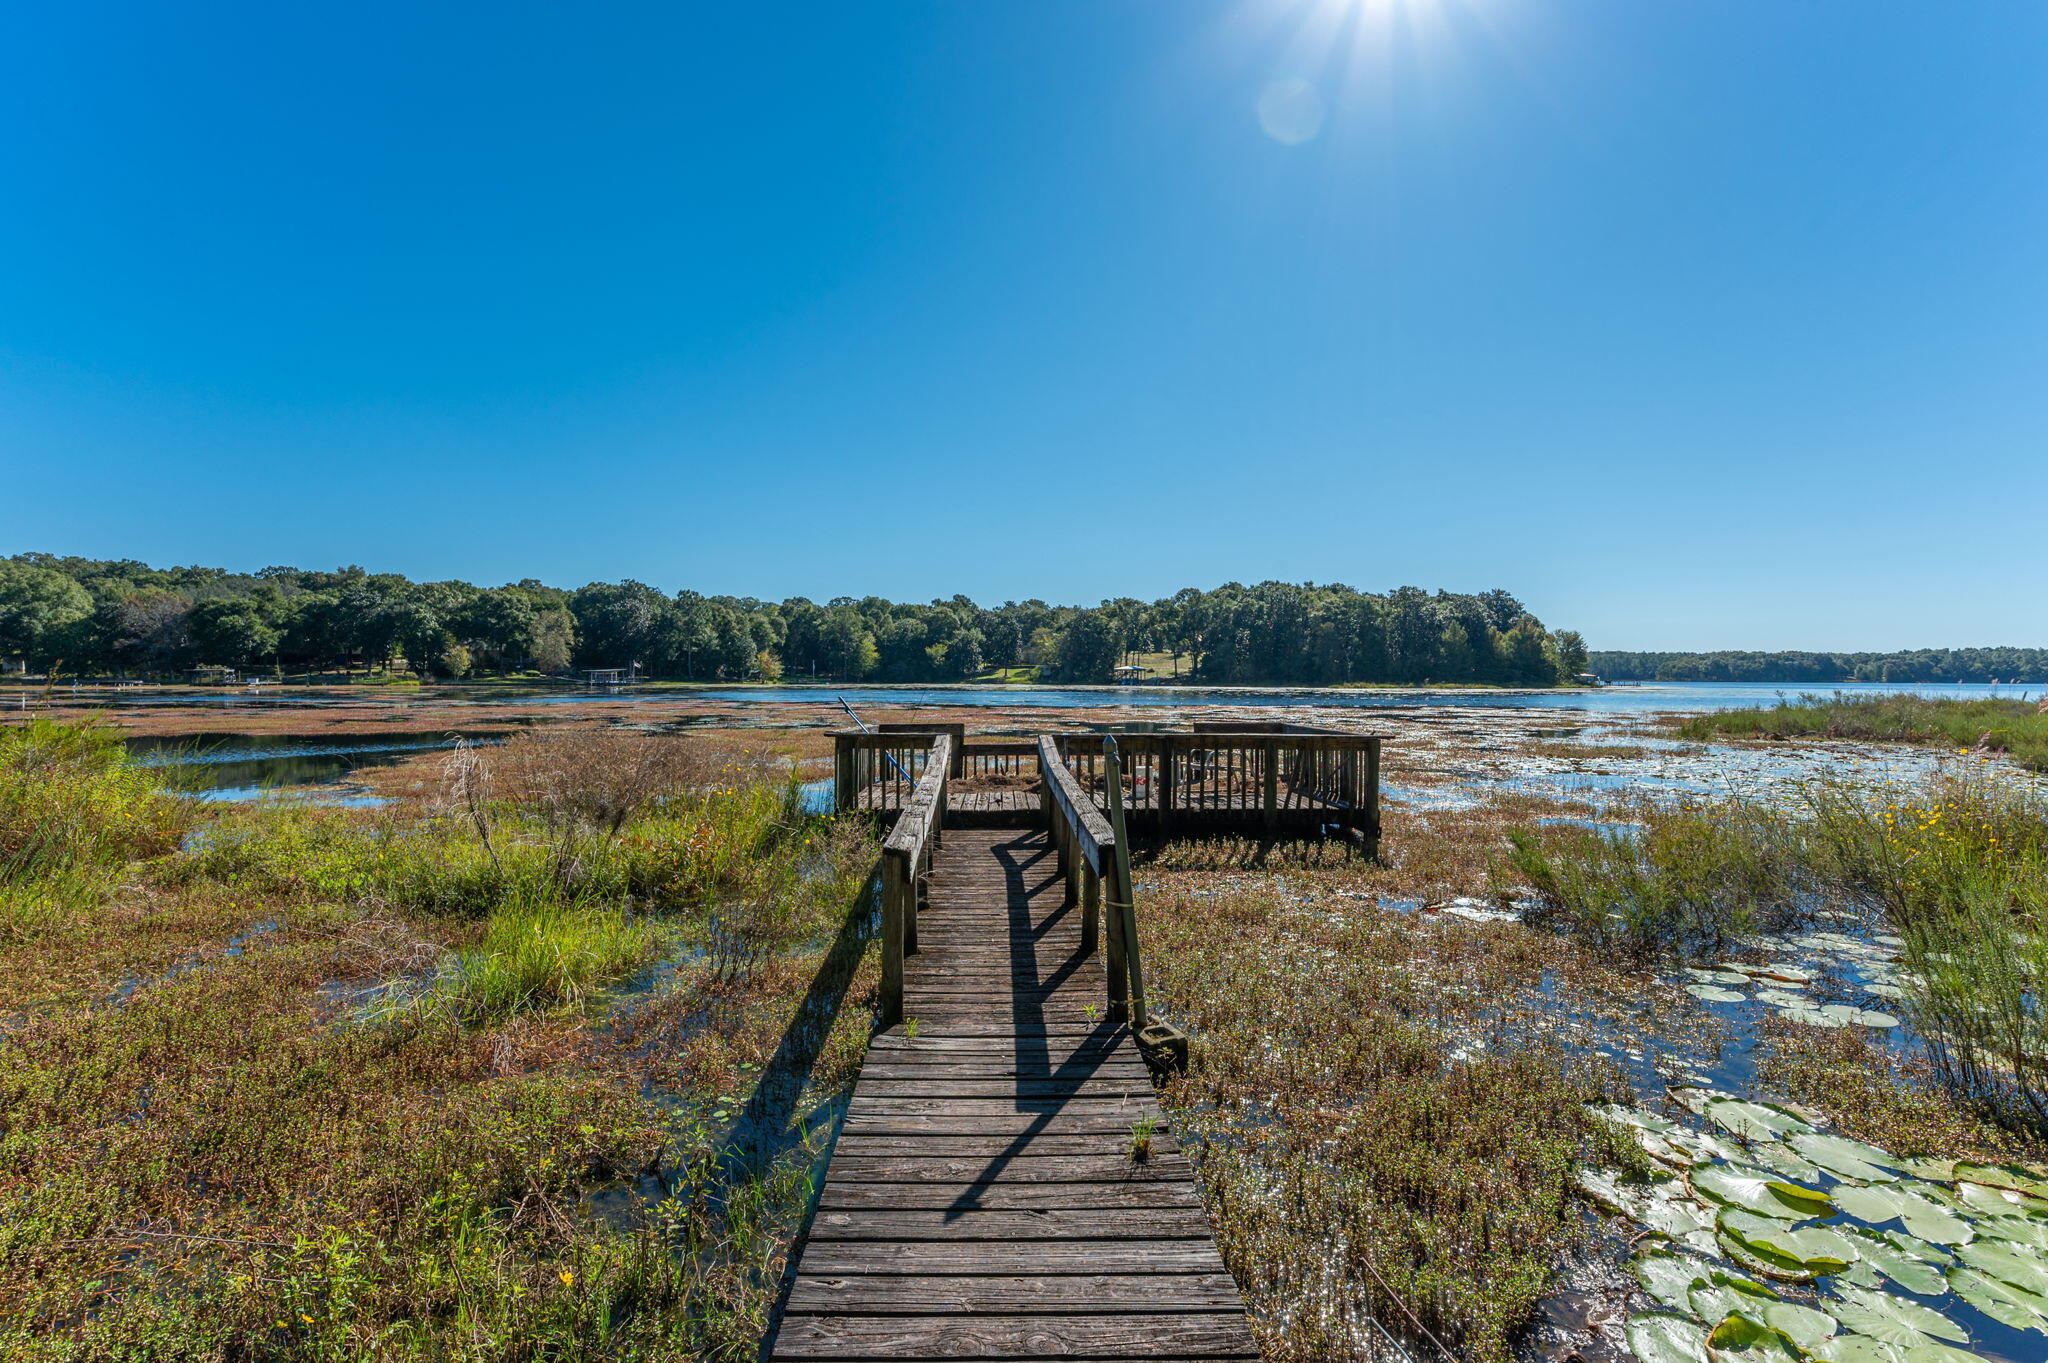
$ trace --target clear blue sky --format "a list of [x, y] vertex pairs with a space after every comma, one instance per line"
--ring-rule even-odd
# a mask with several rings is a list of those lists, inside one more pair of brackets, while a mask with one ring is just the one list
[[1600, 647], [1857, 647], [2048, 642], [2048, 5], [1632, 0], [974, 0], [807, 3], [721, 5], [11, 5], [0, 32], [0, 547], [231, 566], [360, 564], [430, 578], [644, 581], [711, 592], [1084, 601], [1267, 578], [1511, 591]]

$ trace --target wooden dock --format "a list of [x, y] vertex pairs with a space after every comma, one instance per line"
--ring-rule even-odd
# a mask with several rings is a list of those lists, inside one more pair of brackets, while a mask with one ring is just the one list
[[[1150, 1076], [1126, 1026], [1104, 1004], [1116, 994], [1094, 942], [1100, 884], [1075, 894], [1046, 830], [958, 828], [944, 818], [948, 747], [942, 740], [920, 785], [937, 821], [901, 830], [908, 852], [891, 921], [910, 954], [900, 955], [902, 1020], [873, 1039], [798, 1265], [771, 1358], [793, 1360], [964, 1359], [1250, 1359], [1258, 1356], [1236, 1285], [1220, 1260], [1188, 1163], [1156, 1102]], [[1150, 1124], [1149, 1152], [1134, 1157], [1135, 1133]]]

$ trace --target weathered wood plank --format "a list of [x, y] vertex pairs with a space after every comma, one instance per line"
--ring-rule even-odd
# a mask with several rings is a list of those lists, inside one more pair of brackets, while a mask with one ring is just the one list
[[[920, 1130], [908, 1133], [845, 1131], [835, 1148], [835, 1160], [840, 1155], [882, 1158], [912, 1157], [1006, 1159], [1017, 1161], [1034, 1158], [1108, 1155], [1129, 1160], [1130, 1136], [1127, 1130], [1089, 1133], [1025, 1131], [1011, 1134], [984, 1132], [935, 1132]], [[1158, 1130], [1152, 1140], [1153, 1153], [1179, 1152], [1171, 1132]]]
[[868, 1182], [899, 1184], [997, 1182], [1007, 1185], [1043, 1182], [1057, 1183], [1193, 1179], [1192, 1166], [1183, 1155], [1163, 1151], [1157, 1139], [1146, 1161], [1133, 1161], [1123, 1149], [1109, 1154], [1048, 1155], [1032, 1148], [1018, 1157], [933, 1154], [929, 1152], [909, 1155], [862, 1155], [840, 1152], [831, 1163], [829, 1187]]
[[914, 1184], [847, 1181], [834, 1176], [823, 1190], [818, 1205], [821, 1210], [882, 1209], [886, 1210], [1009, 1211], [1032, 1209], [1091, 1211], [1113, 1208], [1196, 1208], [1201, 1204], [1193, 1182], [1189, 1179], [1144, 1181], [1122, 1179], [1087, 1182], [1018, 1182], [930, 1181]]
[[1043, 1207], [1013, 1209], [899, 1208], [822, 1208], [814, 1216], [809, 1234], [811, 1243], [852, 1240], [873, 1241], [945, 1240], [1010, 1242], [1047, 1239], [1142, 1240], [1207, 1237], [1211, 1232], [1201, 1210], [1191, 1207], [1082, 1209]]
[[1242, 1304], [1235, 1282], [1227, 1275], [1204, 1274], [1125, 1276], [1081, 1274], [1060, 1276], [929, 1276], [910, 1278], [862, 1275], [798, 1277], [786, 1308], [790, 1314], [1025, 1314], [1029, 1313], [1150, 1314], [1164, 1311], [1233, 1312]]
[[960, 1358], [1004, 1359], [1077, 1357], [1158, 1359], [1163, 1352], [1189, 1358], [1256, 1358], [1257, 1351], [1241, 1313], [1164, 1313], [1152, 1316], [1067, 1314], [1056, 1317], [1031, 1315], [931, 1316], [804, 1315], [786, 1318], [777, 1345], [778, 1356], [809, 1359]]
[[1144, 1241], [1041, 1240], [992, 1245], [985, 1242], [933, 1241], [878, 1242], [862, 1241], [814, 1241], [806, 1246], [798, 1272], [830, 1276], [853, 1274], [956, 1274], [989, 1273], [1016, 1275], [1089, 1273], [1134, 1274], [1226, 1273], [1214, 1244], [1206, 1238]]

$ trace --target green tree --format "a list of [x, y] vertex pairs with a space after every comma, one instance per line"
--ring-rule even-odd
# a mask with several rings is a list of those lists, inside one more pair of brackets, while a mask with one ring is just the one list
[[92, 595], [66, 574], [49, 568], [0, 561], [0, 656], [18, 657], [29, 663], [48, 661], [44, 645], [60, 636], [61, 632], [88, 619], [95, 609]]
[[534, 619], [532, 657], [535, 667], [547, 674], [559, 673], [570, 666], [576, 646], [576, 628], [569, 610], [557, 608], [537, 611]]
[[257, 605], [248, 599], [218, 598], [196, 603], [186, 619], [197, 662], [239, 668], [255, 663], [274, 654], [281, 640], [281, 632], [266, 620]]

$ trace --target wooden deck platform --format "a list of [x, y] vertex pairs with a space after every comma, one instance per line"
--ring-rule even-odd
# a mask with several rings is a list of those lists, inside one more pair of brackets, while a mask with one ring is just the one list
[[[933, 861], [928, 905], [919, 916], [919, 951], [905, 960], [904, 1025], [877, 1036], [864, 1066], [799, 1263], [771, 1358], [793, 1360], [964, 1359], [1250, 1359], [1259, 1356], [1235, 1284], [1219, 1258], [1189, 1166], [1157, 1104], [1149, 1075], [1126, 1029], [1101, 1020], [1106, 984], [1101, 956], [1083, 952], [1080, 907], [1062, 908], [1063, 884], [1046, 832], [948, 828]], [[1157, 1122], [1147, 1159], [1133, 1159], [1133, 1126], [1147, 1116]]]

